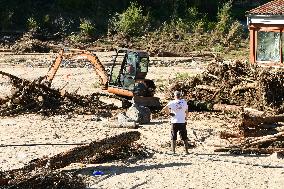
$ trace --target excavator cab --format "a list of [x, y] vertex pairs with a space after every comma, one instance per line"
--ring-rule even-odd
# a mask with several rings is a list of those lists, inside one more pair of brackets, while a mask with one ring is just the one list
[[108, 92], [122, 96], [131, 98], [135, 103], [147, 106], [156, 106], [154, 107], [160, 106], [159, 98], [153, 97], [156, 87], [153, 81], [146, 78], [148, 72], [149, 62], [149, 56], [147, 52], [134, 50], [124, 49], [120, 49], [116, 51], [114, 58], [113, 56], [113, 61], [110, 73], [109, 75]]
[[143, 51], [123, 50], [118, 50], [114, 57], [112, 66], [111, 71], [109, 77], [109, 82], [108, 87], [112, 89], [112, 88], [116, 88], [122, 92], [124, 96], [144, 96], [152, 97], [154, 94], [155, 86], [152, 80], [145, 79], [148, 71], [149, 63], [149, 54]]

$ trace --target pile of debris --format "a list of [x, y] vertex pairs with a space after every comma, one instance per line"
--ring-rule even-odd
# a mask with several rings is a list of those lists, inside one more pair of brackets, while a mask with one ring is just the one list
[[280, 151], [284, 151], [284, 130], [282, 122], [284, 122], [284, 70], [280, 68], [266, 67], [262, 67], [258, 65], [239, 61], [231, 62], [216, 62], [210, 63], [205, 71], [201, 74], [191, 78], [181, 81], [174, 81], [169, 88], [168, 93], [165, 94], [167, 98], [172, 98], [172, 94], [176, 90], [182, 91], [189, 104], [190, 109], [199, 110], [220, 111], [234, 113], [236, 118], [235, 125], [229, 130], [221, 132], [221, 138], [230, 140], [231, 145], [224, 148], [216, 149], [216, 151], [228, 151], [236, 153], [245, 153], [249, 152], [262, 153], [272, 153]]
[[230, 145], [223, 148], [219, 148], [214, 151], [221, 152], [227, 152], [228, 151], [232, 153], [250, 153], [271, 154], [275, 152], [284, 152], [284, 131], [283, 133], [284, 125], [284, 114], [278, 115], [269, 115], [263, 112], [251, 109], [246, 109], [242, 113], [240, 118], [237, 120], [235, 125], [229, 130], [222, 131], [219, 136], [223, 139], [226, 139], [230, 141]]
[[51, 48], [47, 42], [40, 41], [40, 40], [35, 38], [35, 33], [33, 32], [28, 32], [24, 34], [23, 37], [16, 41], [11, 47], [12, 51], [16, 53], [35, 53], [33, 52], [42, 53], [46, 53], [50, 52]]
[[113, 158], [125, 146], [130, 145], [134, 142], [140, 139], [140, 133], [136, 131], [130, 131], [132, 132], [127, 132], [98, 141], [94, 141], [87, 145], [79, 146], [51, 157], [45, 157], [38, 159], [33, 160], [23, 167], [19, 169], [9, 170], [4, 172], [0, 172], [0, 187], [11, 188], [46, 188], [47, 186], [50, 188], [85, 188], [82, 179], [75, 174], [71, 174], [63, 173], [59, 171], [60, 168], [64, 168], [72, 163], [80, 163], [85, 161], [89, 159], [97, 160], [104, 159], [105, 155], [109, 155], [105, 158], [108, 158], [111, 153]]
[[235, 61], [231, 62], [216, 62], [210, 63], [205, 71], [201, 74], [195, 77], [180, 81], [174, 81], [169, 87], [168, 93], [164, 94], [167, 98], [171, 98], [171, 96], [175, 90], [181, 90], [187, 100], [191, 100], [205, 102], [210, 102], [212, 105], [217, 103], [224, 104], [235, 105], [253, 108], [262, 111], [272, 111], [276, 114], [283, 113], [284, 109], [283, 98], [284, 100], [284, 70], [280, 68], [264, 67], [239, 61]]
[[45, 115], [66, 114], [70, 112], [80, 114], [94, 114], [100, 116], [108, 117], [112, 116], [113, 112], [111, 112], [120, 109], [113, 104], [107, 104], [99, 100], [101, 93], [95, 93], [91, 95], [82, 96], [77, 94], [63, 92], [57, 89], [53, 89], [43, 84], [36, 80], [34, 81], [29, 81], [10, 74], [5, 72], [0, 71], [0, 75], [4, 76], [9, 78], [13, 86], [13, 89], [11, 94], [0, 100], [0, 116], [6, 116], [18, 114], [23, 113], [37, 113]]

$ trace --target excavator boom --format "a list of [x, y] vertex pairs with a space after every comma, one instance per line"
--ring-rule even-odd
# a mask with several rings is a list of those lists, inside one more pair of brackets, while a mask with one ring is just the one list
[[155, 85], [153, 81], [145, 78], [148, 70], [149, 58], [148, 54], [146, 52], [138, 51], [127, 51], [122, 55], [123, 59], [121, 62], [116, 61], [118, 53], [116, 55], [110, 75], [109, 75], [104, 66], [99, 59], [96, 54], [90, 52], [85, 50], [73, 49], [66, 51], [62, 49], [51, 66], [45, 78], [47, 80], [43, 81], [49, 85], [52, 83], [52, 82], [61, 64], [64, 59], [80, 59], [89, 61], [93, 66], [96, 73], [99, 77], [101, 82], [101, 86], [103, 90], [107, 90], [109, 93], [132, 100], [135, 104], [136, 103], [140, 105], [151, 107], [149, 106], [157, 107], [160, 105], [159, 98], [153, 96], [155, 89]]
[[97, 56], [94, 54], [92, 54], [89, 52], [84, 51], [75, 49], [71, 50], [71, 53], [65, 53], [63, 49], [61, 49], [57, 57], [50, 68], [46, 76], [46, 79], [48, 83], [51, 83], [58, 70], [63, 59], [83, 59], [87, 60], [92, 63], [92, 64], [94, 67], [95, 72], [96, 72], [100, 79], [101, 83], [103, 89], [107, 89], [108, 81], [108, 75], [104, 67]]

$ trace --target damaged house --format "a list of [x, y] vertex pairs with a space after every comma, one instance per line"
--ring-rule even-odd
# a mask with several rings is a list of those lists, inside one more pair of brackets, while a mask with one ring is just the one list
[[274, 0], [251, 10], [247, 12], [247, 22], [250, 34], [250, 63], [261, 63], [270, 65], [279, 64], [279, 63], [283, 64], [284, 55], [283, 51], [284, 47], [284, 0]]

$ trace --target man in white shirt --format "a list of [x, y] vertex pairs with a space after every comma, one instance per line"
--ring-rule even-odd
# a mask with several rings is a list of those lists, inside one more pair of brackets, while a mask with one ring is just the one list
[[171, 116], [171, 122], [172, 126], [171, 130], [172, 148], [173, 153], [175, 153], [176, 143], [177, 137], [177, 133], [178, 131], [180, 136], [183, 141], [184, 141], [184, 145], [186, 154], [188, 154], [188, 141], [186, 125], [188, 114], [188, 107], [187, 102], [183, 99], [181, 99], [181, 94], [179, 91], [175, 91], [174, 94], [174, 100], [170, 101], [163, 109], [164, 110]]

